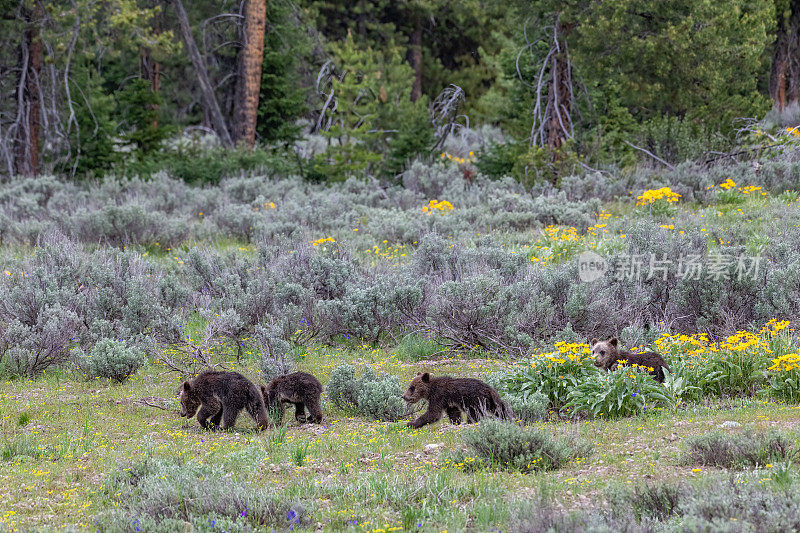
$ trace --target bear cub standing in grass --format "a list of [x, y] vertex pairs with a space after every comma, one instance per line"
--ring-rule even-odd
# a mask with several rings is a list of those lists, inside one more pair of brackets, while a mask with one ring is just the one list
[[482, 381], [470, 378], [454, 378], [446, 376], [435, 378], [426, 372], [418, 374], [411, 382], [403, 398], [408, 404], [413, 404], [424, 398], [428, 401], [428, 411], [415, 420], [407, 423], [409, 427], [417, 428], [438, 421], [445, 410], [453, 424], [459, 424], [461, 420], [461, 411], [466, 413], [467, 423], [473, 423], [490, 413], [498, 418], [510, 420], [514, 417], [513, 412], [501, 399], [494, 389]]
[[599, 341], [593, 338], [591, 342], [592, 348], [592, 354], [596, 357], [595, 366], [607, 370], [612, 370], [616, 368], [619, 360], [625, 360], [625, 365], [630, 366], [634, 364], [652, 369], [649, 372], [658, 382], [663, 383], [665, 378], [663, 369], [670, 370], [664, 359], [658, 354], [654, 352], [636, 353], [618, 349], [618, 338], [613, 338], [607, 341]]
[[285, 403], [295, 404], [295, 417], [300, 424], [306, 422], [306, 407], [309, 412], [308, 421], [315, 423], [321, 423], [323, 418], [320, 403], [320, 399], [322, 391], [322, 385], [313, 375], [303, 372], [297, 372], [290, 374], [274, 378], [267, 386], [262, 385], [261, 389], [265, 405], [272, 409], [282, 409]]
[[241, 410], [245, 408], [261, 430], [266, 429], [270, 422], [261, 392], [254, 384], [241, 374], [235, 372], [205, 371], [191, 381], [183, 382], [181, 393], [181, 415], [189, 419], [197, 413], [197, 419], [201, 427], [212, 430], [220, 426], [221, 420], [223, 430], [233, 427]]

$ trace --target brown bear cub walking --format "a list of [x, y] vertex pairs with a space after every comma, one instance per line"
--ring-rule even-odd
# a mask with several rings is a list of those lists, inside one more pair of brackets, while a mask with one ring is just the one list
[[212, 430], [220, 426], [221, 420], [223, 430], [233, 427], [241, 410], [245, 408], [261, 430], [266, 429], [270, 423], [262, 395], [257, 387], [244, 376], [236, 372], [204, 371], [192, 381], [183, 382], [181, 394], [181, 415], [190, 418], [197, 413], [197, 419], [201, 427]]
[[658, 382], [663, 383], [665, 377], [663, 369], [670, 370], [664, 359], [658, 354], [654, 352], [636, 353], [618, 349], [618, 338], [613, 338], [607, 341], [599, 341], [596, 339], [592, 339], [592, 353], [596, 358], [594, 366], [608, 370], [615, 369], [619, 360], [625, 360], [625, 365], [630, 366], [634, 364], [652, 369], [649, 372]]
[[501, 399], [494, 389], [482, 381], [470, 378], [454, 378], [446, 376], [435, 378], [426, 372], [418, 374], [411, 382], [403, 398], [408, 404], [413, 404], [424, 398], [428, 401], [428, 411], [407, 425], [416, 428], [438, 421], [445, 410], [453, 424], [459, 424], [461, 420], [461, 412], [466, 413], [467, 423], [473, 423], [490, 413], [498, 418], [510, 420], [514, 417], [513, 412]]
[[322, 391], [322, 385], [313, 375], [303, 372], [297, 372], [290, 374], [274, 378], [267, 386], [261, 386], [264, 403], [272, 409], [283, 408], [283, 404], [288, 403], [295, 404], [295, 417], [299, 423], [304, 423], [306, 419], [306, 407], [309, 412], [308, 420], [313, 423], [321, 423], [323, 418], [320, 403], [320, 399]]

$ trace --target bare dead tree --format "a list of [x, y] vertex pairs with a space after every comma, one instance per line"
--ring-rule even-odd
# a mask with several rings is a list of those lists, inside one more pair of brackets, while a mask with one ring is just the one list
[[332, 60], [328, 60], [323, 64], [318, 73], [315, 84], [316, 92], [324, 101], [322, 108], [320, 109], [318, 118], [312, 130], [312, 134], [321, 131], [326, 131], [331, 127], [337, 106], [336, 97], [332, 79], [336, 77], [341, 80], [341, 76], [337, 76], [335, 64]]
[[[432, 122], [436, 129], [435, 136], [437, 141], [432, 150], [436, 150], [442, 147], [448, 136], [461, 127], [469, 127], [469, 121], [467, 115], [460, 115], [458, 112], [465, 99], [465, 94], [462, 88], [456, 85], [452, 84], [440, 92], [431, 104], [429, 111]], [[458, 119], [463, 119], [465, 123], [460, 123]]]
[[215, 130], [223, 145], [232, 146], [232, 140], [226, 123], [214, 92], [214, 88], [209, 79], [207, 70], [196, 44], [187, 15], [181, 0], [171, 0], [178, 18], [181, 33], [188, 52], [198, 78], [200, 86], [204, 108], [208, 114]]
[[[544, 28], [548, 35], [533, 42], [526, 42], [526, 46], [517, 55], [517, 70], [520, 80], [534, 90], [536, 97], [533, 112], [533, 119], [529, 141], [531, 146], [548, 147], [554, 155], [566, 140], [574, 137], [572, 113], [573, 105], [573, 91], [572, 69], [566, 39], [570, 27], [561, 23], [560, 14], [556, 14], [554, 24]], [[519, 67], [520, 57], [527, 52], [533, 56], [533, 49], [539, 42], [549, 42], [550, 46], [541, 63], [538, 75], [534, 83], [529, 83], [523, 76]]]

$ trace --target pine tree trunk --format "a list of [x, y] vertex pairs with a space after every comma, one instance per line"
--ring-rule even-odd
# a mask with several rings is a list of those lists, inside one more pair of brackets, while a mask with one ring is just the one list
[[214, 92], [214, 88], [209, 79], [207, 71], [193, 36], [186, 12], [180, 0], [171, 0], [177, 15], [182, 36], [197, 75], [201, 90], [203, 106], [208, 115], [213, 126], [223, 145], [228, 147], [232, 146], [231, 137]]
[[551, 77], [548, 95], [548, 110], [547, 145], [554, 154], [569, 136], [572, 126], [571, 118], [572, 86], [570, 67], [566, 48], [565, 37], [569, 29], [564, 27], [560, 22], [556, 22], [554, 36], [559, 45], [560, 50], [553, 55], [551, 66]]
[[789, 7], [792, 12], [788, 18], [783, 16], [779, 18], [770, 77], [769, 93], [773, 101], [773, 107], [781, 119], [787, 121], [797, 120], [800, 110], [798, 104], [800, 97], [800, 0], [791, 0]]
[[28, 26], [24, 33], [20, 49], [20, 70], [18, 90], [17, 128], [14, 144], [14, 158], [15, 174], [25, 176], [34, 176], [38, 173], [39, 161], [40, 127], [41, 94], [39, 82], [43, 58], [43, 47], [38, 26], [43, 16], [41, 5], [37, 2], [32, 13], [28, 13]]
[[255, 135], [264, 50], [264, 38], [266, 22], [266, 0], [247, 0], [245, 9], [244, 34], [244, 45], [239, 55], [239, 74], [237, 82], [234, 116], [234, 141], [243, 144], [252, 149], [255, 143]]
[[410, 97], [412, 102], [417, 101], [422, 95], [422, 77], [423, 73], [422, 56], [422, 22], [420, 16], [414, 16], [414, 29], [411, 35], [410, 44], [411, 44], [410, 57], [411, 66], [414, 72], [414, 80]]
[[[142, 47], [140, 54], [140, 75], [142, 79], [150, 82], [151, 90], [152, 92], [157, 94], [160, 89], [160, 62], [154, 61], [150, 53], [150, 49], [146, 47]], [[157, 118], [154, 118], [153, 125], [154, 129], [158, 127], [158, 122]], [[152, 109], [157, 110], [158, 108], [158, 104], [152, 104]]]

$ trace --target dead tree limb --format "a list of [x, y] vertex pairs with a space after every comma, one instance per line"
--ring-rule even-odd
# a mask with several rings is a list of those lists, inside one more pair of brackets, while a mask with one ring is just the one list
[[671, 170], [674, 170], [674, 166], [663, 159], [657, 156], [651, 152], [645, 149], [635, 145], [626, 140], [623, 141], [633, 148], [643, 152], [659, 162], [663, 164]]
[[215, 95], [213, 87], [209, 79], [207, 70], [192, 33], [187, 14], [180, 0], [171, 0], [178, 18], [181, 33], [189, 55], [197, 75], [201, 90], [204, 107], [209, 115], [217, 135], [224, 146], [230, 147], [233, 143], [226, 123]]

